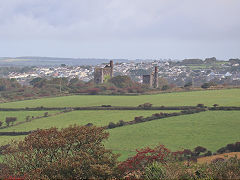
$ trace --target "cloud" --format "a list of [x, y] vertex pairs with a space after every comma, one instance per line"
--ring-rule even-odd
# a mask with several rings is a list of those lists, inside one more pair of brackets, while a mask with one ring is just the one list
[[[107, 47], [115, 48], [111, 44], [119, 44], [119, 47], [127, 43], [132, 44], [146, 43], [147, 44], [161, 44], [161, 48], [166, 44], [178, 45], [182, 43], [187, 45], [213, 43], [213, 42], [225, 44], [239, 45], [240, 35], [240, 23], [239, 19], [240, 15], [240, 1], [238, 0], [173, 0], [77, 0], [9, 0], [0, 2], [0, 39], [1, 43], [8, 42], [22, 41], [41, 42], [45, 41], [46, 43], [50, 41], [62, 43], [68, 43], [70, 47], [80, 43], [91, 44], [105, 43]], [[149, 50], [149, 54], [154, 52]], [[133, 53], [137, 54], [136, 49]]]

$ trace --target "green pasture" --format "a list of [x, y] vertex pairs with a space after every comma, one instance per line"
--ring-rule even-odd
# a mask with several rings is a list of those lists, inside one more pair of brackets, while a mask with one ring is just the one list
[[0, 108], [13, 108], [36, 107], [42, 106], [47, 107], [66, 107], [89, 106], [111, 105], [116, 106], [136, 106], [147, 102], [151, 103], [156, 106], [161, 106], [159, 105], [168, 106], [178, 106], [191, 105], [204, 104], [210, 106], [214, 104], [218, 104], [222, 106], [240, 106], [240, 89], [226, 89], [224, 90], [206, 90], [202, 91], [182, 92], [165, 93], [154, 95], [125, 96], [115, 96], [93, 95], [81, 95], [67, 96], [51, 98], [44, 98], [32, 100], [19, 101], [15, 102], [7, 103], [1, 103]]
[[119, 120], [130, 121], [134, 119], [134, 117], [139, 116], [143, 116], [145, 117], [150, 116], [155, 113], [164, 112], [178, 112], [176, 111], [158, 111], [144, 110], [146, 111], [138, 110], [133, 111], [123, 110], [125, 111], [105, 110], [97, 111], [93, 110], [95, 111], [75, 111], [61, 114], [54, 116], [38, 119], [36, 119], [30, 122], [7, 128], [3, 129], [0, 129], [0, 132], [13, 131], [25, 131], [36, 130], [37, 128], [42, 129], [46, 129], [51, 127], [64, 128], [74, 124], [81, 125], [85, 125], [89, 123], [92, 123], [97, 126], [104, 126], [109, 124], [109, 122], [113, 122], [115, 123], [119, 121]]
[[[59, 111], [0, 111], [0, 121], [3, 122], [2, 126], [6, 126], [7, 124], [5, 122], [6, 117], [16, 117], [17, 119], [18, 120], [14, 123], [23, 122], [21, 121], [26, 121], [26, 117], [28, 116], [32, 117], [33, 116], [35, 117], [40, 116], [44, 116], [44, 113], [47, 112], [48, 112], [49, 116], [50, 114], [54, 114], [58, 112]], [[1, 128], [0, 130], [1, 132]]]
[[[114, 152], [123, 154], [122, 155], [119, 160], [123, 160], [130, 156], [135, 154], [137, 149], [148, 146], [154, 146], [158, 144], [163, 144], [172, 150], [180, 150], [184, 148], [192, 149], [197, 146], [203, 146], [214, 152], [221, 147], [233, 142], [240, 141], [240, 111], [208, 111], [196, 114], [179, 116], [156, 120], [148, 122], [121, 127], [109, 130], [110, 134], [109, 138], [105, 143], [107, 148], [114, 150]], [[127, 121], [131, 120], [136, 116], [149, 116], [157, 111], [74, 111], [67, 113], [50, 117], [35, 120], [31, 122], [0, 130], [3, 131], [24, 131], [33, 130], [37, 128], [48, 128], [54, 126], [60, 128], [67, 127], [71, 124], [75, 124], [84, 125], [90, 122], [96, 125], [101, 126], [106, 125], [110, 122], [116, 122], [121, 119]], [[8, 143], [11, 139], [18, 140], [23, 138], [25, 136], [10, 137], [12, 136], [0, 136], [0, 145]]]
[[11, 142], [12, 141], [16, 141], [21, 140], [26, 136], [0, 136], [0, 146], [3, 145], [5, 145]]
[[155, 146], [158, 144], [163, 144], [172, 150], [180, 150], [184, 148], [192, 149], [197, 146], [201, 146], [205, 147], [213, 152], [222, 147], [230, 143], [240, 141], [240, 111], [209, 111], [196, 114], [173, 117], [127, 126], [122, 127], [109, 130], [110, 134], [109, 140], [106, 142], [106, 146], [114, 150], [114, 151], [122, 154], [120, 160], [126, 159], [130, 155], [135, 154], [135, 149], [137, 149], [148, 146]]

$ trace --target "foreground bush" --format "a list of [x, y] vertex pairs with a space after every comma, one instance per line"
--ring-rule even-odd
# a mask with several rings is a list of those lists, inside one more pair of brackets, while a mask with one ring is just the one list
[[178, 160], [182, 153], [180, 152], [172, 152], [163, 145], [159, 145], [154, 148], [150, 148], [148, 147], [138, 150], [136, 155], [130, 158], [123, 162], [119, 165], [120, 172], [125, 176], [135, 178], [142, 178], [141, 175], [144, 171], [147, 166], [155, 162], [162, 163], [160, 164], [165, 164], [168, 162], [174, 162]]
[[240, 160], [236, 158], [229, 158], [231, 159], [220, 161], [213, 161], [212, 163], [208, 164], [202, 164], [190, 163], [190, 164], [183, 162], [166, 163], [164, 164], [156, 162], [153, 163], [146, 167], [144, 171], [141, 172], [141, 178], [146, 179], [240, 179]]
[[2, 177], [0, 178], [17, 177], [25, 177], [25, 179], [90, 179], [94, 178], [101, 179], [112, 178], [116, 177], [115, 171], [116, 173], [117, 159], [118, 155], [114, 155], [110, 150], [106, 150], [102, 142], [104, 140], [108, 138], [109, 134], [102, 129], [104, 128], [99, 128], [92, 126], [89, 127], [85, 126], [70, 126], [70, 127], [60, 130], [53, 128], [45, 130], [39, 130], [27, 136], [24, 140], [10, 146], [4, 153], [2, 168], [0, 173]]

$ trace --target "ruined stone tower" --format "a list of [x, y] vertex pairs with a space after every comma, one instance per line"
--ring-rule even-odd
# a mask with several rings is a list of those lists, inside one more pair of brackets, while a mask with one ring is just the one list
[[143, 75], [143, 84], [144, 84], [151, 88], [153, 87], [154, 88], [158, 88], [158, 69], [156, 66], [154, 69], [154, 72], [149, 75]]
[[153, 78], [152, 74], [148, 75], [143, 75], [143, 84], [144, 84], [151, 88], [153, 83]]
[[95, 68], [94, 73], [94, 83], [96, 84], [100, 84], [104, 82], [113, 77], [113, 61], [111, 60], [109, 64], [110, 65], [107, 65], [103, 68], [98, 68], [100, 67]]
[[158, 68], [159, 67], [155, 66], [154, 77], [153, 82], [153, 86], [154, 88], [158, 88]]

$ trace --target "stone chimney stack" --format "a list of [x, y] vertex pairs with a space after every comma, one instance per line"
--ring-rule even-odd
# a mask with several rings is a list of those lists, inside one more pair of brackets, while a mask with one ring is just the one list
[[158, 88], [158, 68], [159, 67], [155, 66], [154, 77], [154, 83], [153, 84], [154, 88]]
[[114, 61], [110, 60], [110, 66], [111, 70], [110, 75], [111, 79], [113, 76], [113, 62]]

